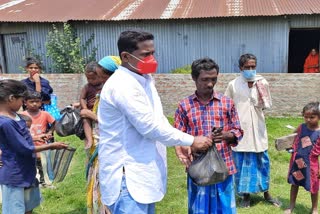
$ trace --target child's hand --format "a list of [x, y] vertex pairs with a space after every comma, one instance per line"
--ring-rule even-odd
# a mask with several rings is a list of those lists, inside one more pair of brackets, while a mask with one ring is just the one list
[[38, 135], [32, 136], [33, 141], [38, 141], [42, 142], [46, 141], [46, 137], [47, 139], [46, 134], [40, 134]]
[[37, 72], [33, 72], [35, 73], [31, 73], [31, 75], [34, 81], [36, 82], [40, 82], [40, 74]]
[[53, 137], [51, 132], [49, 132], [45, 134], [46, 138], [45, 140], [48, 140], [52, 138]]
[[57, 150], [61, 149], [65, 149], [68, 148], [68, 145], [64, 143], [60, 142], [56, 142], [49, 144], [50, 145], [50, 149], [59, 149]]

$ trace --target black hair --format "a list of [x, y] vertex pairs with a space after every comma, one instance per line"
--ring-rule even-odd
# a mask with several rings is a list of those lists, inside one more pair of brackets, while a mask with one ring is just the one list
[[31, 65], [31, 64], [35, 64], [40, 68], [38, 69], [42, 69], [42, 63], [37, 59], [33, 57], [26, 57], [25, 62], [26, 60], [26, 66], [24, 67], [27, 67]]
[[29, 92], [25, 97], [25, 101], [33, 99], [38, 99], [42, 100], [42, 98], [41, 93], [34, 91], [33, 92]]
[[302, 111], [302, 115], [306, 114], [304, 113], [307, 112], [311, 112], [311, 113], [319, 116], [320, 118], [320, 103], [318, 102], [311, 102], [309, 103], [305, 106], [304, 107]]
[[96, 72], [96, 67], [97, 69], [98, 63], [95, 61], [91, 61], [93, 62], [89, 62], [85, 67], [85, 73], [91, 73]]
[[22, 114], [18, 114], [21, 118], [27, 122], [32, 122], [32, 118], [30, 116]]
[[110, 71], [106, 69], [102, 66], [98, 64], [97, 67], [99, 67], [103, 72], [109, 76], [110, 76], [115, 72]]
[[213, 60], [210, 58], [206, 57], [204, 58], [198, 59], [194, 61], [193, 62], [191, 66], [191, 75], [193, 79], [197, 79], [199, 77], [201, 70], [208, 71], [215, 69], [216, 69], [217, 73], [219, 73], [219, 67], [217, 63]]
[[239, 61], [239, 66], [240, 68], [243, 67], [246, 62], [250, 60], [255, 60], [255, 61], [257, 65], [257, 59], [255, 55], [248, 53], [246, 54], [244, 54], [240, 56]]
[[25, 97], [28, 93], [28, 90], [26, 85], [20, 81], [15, 80], [11, 79], [3, 79], [5, 80], [0, 80], [0, 102], [6, 102], [11, 95], [17, 98], [21, 97]]
[[125, 31], [120, 34], [117, 44], [118, 46], [119, 55], [121, 58], [121, 53], [125, 51], [131, 53], [136, 50], [138, 49], [137, 45], [140, 41], [141, 42], [148, 40], [154, 40], [154, 36], [151, 33], [142, 31], [134, 30], [127, 30], [129, 31]]

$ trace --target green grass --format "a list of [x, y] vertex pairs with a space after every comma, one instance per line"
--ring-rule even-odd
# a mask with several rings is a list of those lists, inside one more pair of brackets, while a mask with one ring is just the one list
[[53, 214], [57, 213], [62, 214], [79, 214], [86, 213], [86, 192], [85, 169], [85, 156], [83, 144], [84, 143], [74, 136], [64, 138], [56, 137], [56, 141], [60, 141], [65, 142], [71, 145], [72, 147], [77, 148], [67, 175], [63, 181], [59, 183], [53, 184], [57, 189], [42, 189], [42, 194], [44, 199], [43, 203], [39, 207], [35, 209], [33, 213], [38, 214], [46, 213], [47, 214]]
[[[287, 207], [289, 203], [289, 198], [290, 186], [286, 180], [290, 155], [288, 153], [276, 151], [274, 145], [274, 139], [293, 132], [285, 127], [289, 124], [295, 127], [302, 122], [302, 118], [267, 118], [267, 124], [269, 139], [269, 153], [271, 160], [271, 176], [270, 191], [272, 195], [280, 200], [284, 205], [280, 208], [274, 207], [264, 202], [262, 194], [252, 195], [252, 205], [250, 209], [238, 208], [238, 213], [243, 214], [253, 214], [260, 213], [266, 214], [283, 213], [283, 209]], [[62, 141], [69, 142], [77, 149], [71, 167], [64, 181], [60, 183], [56, 184], [57, 189], [43, 189], [42, 192], [45, 199], [41, 206], [36, 209], [34, 213], [38, 214], [45, 213], [86, 214], [86, 209], [85, 194], [86, 184], [84, 174], [84, 170], [85, 156], [83, 148], [83, 143], [75, 137], [70, 137], [66, 138], [57, 138]], [[167, 193], [163, 200], [156, 205], [156, 211], [160, 214], [183, 214], [187, 213], [186, 173], [183, 166], [176, 159], [173, 148], [168, 148], [168, 184]], [[311, 207], [310, 194], [303, 189], [301, 189], [298, 196], [295, 213], [308, 213]]]

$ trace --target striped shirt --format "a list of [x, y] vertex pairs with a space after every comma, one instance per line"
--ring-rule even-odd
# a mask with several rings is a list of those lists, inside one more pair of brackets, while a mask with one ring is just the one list
[[220, 93], [214, 92], [210, 100], [207, 104], [202, 104], [199, 100], [196, 94], [194, 94], [180, 101], [178, 108], [175, 114], [175, 119], [174, 126], [178, 129], [191, 135], [196, 136], [209, 136], [213, 127], [223, 127], [223, 131], [231, 131], [236, 138], [236, 142], [233, 144], [229, 144], [225, 141], [216, 144], [217, 149], [220, 153], [226, 164], [229, 170], [230, 175], [236, 173], [236, 168], [232, 156], [231, 146], [236, 146], [242, 138], [243, 134], [240, 124], [237, 112], [235, 108], [233, 100]]

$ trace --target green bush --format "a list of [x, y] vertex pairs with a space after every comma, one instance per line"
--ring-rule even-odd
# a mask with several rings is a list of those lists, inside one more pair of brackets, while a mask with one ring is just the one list
[[47, 55], [52, 58], [53, 64], [53, 68], [55, 72], [64, 73], [78, 73], [83, 71], [84, 65], [90, 61], [95, 60], [97, 47], [92, 48], [91, 53], [87, 56], [83, 56], [87, 51], [94, 39], [94, 34], [92, 34], [90, 38], [82, 44], [79, 36], [77, 36], [75, 31], [69, 23], [64, 23], [62, 31], [58, 29], [54, 24], [52, 29], [49, 33], [47, 39], [46, 45], [47, 51]]
[[191, 65], [186, 65], [182, 67], [181, 67], [171, 70], [170, 74], [171, 73], [176, 74], [191, 74]]

